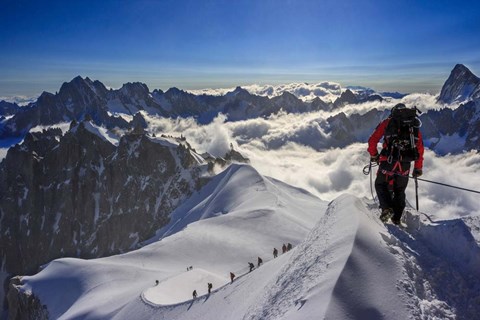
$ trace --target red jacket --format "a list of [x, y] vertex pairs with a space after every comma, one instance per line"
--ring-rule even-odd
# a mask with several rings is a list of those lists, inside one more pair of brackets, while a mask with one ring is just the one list
[[[387, 118], [380, 123], [374, 131], [370, 137], [368, 141], [368, 151], [371, 156], [375, 156], [378, 154], [377, 145], [381, 138], [384, 136], [385, 130], [391, 118]], [[418, 132], [418, 139], [416, 143], [416, 147], [419, 154], [419, 158], [415, 161], [414, 168], [418, 169], [422, 169], [423, 165], [423, 159], [424, 149], [422, 136], [420, 130]], [[387, 157], [381, 154], [379, 160], [381, 162], [387, 160]], [[385, 139], [382, 146], [384, 150], [386, 148]]]

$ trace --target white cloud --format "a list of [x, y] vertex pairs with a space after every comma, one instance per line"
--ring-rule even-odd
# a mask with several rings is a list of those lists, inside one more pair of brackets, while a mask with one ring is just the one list
[[13, 103], [17, 103], [19, 106], [23, 106], [28, 105], [28, 104], [37, 100], [37, 97], [19, 96], [10, 96], [8, 97], [4, 96], [0, 96], [0, 101], [4, 100], [4, 101]]
[[149, 131], [157, 135], [164, 134], [178, 137], [182, 136], [186, 138], [189, 143], [200, 153], [207, 152], [218, 157], [223, 157], [230, 149], [230, 144], [237, 145], [234, 139], [231, 138], [231, 134], [228, 129], [224, 124], [226, 116], [222, 115], [217, 116], [211, 124], [201, 126], [192, 118], [185, 118], [169, 119], [145, 115], [147, 122], [149, 125]]
[[69, 130], [70, 126], [70, 122], [63, 122], [52, 125], [48, 125], [44, 126], [45, 125], [39, 125], [34, 127], [29, 130], [29, 132], [42, 132], [43, 130], [47, 130], [55, 128], [61, 129], [63, 134], [64, 134]]
[[[340, 84], [332, 82], [322, 82], [320, 83], [311, 84], [305, 83], [295, 83], [276, 85], [257, 85], [257, 84], [242, 86], [242, 88], [255, 95], [264, 96], [271, 98], [282, 95], [283, 92], [289, 92], [293, 94], [298, 98], [304, 101], [310, 101], [318, 97], [327, 102], [329, 101], [333, 101], [341, 95], [342, 91]], [[187, 90], [194, 94], [224, 95], [228, 92], [232, 91], [236, 88], [224, 88], [222, 89], [215, 89]]]
[[[155, 131], [178, 136], [182, 135], [186, 137], [190, 144], [200, 152], [208, 151], [216, 155], [223, 155], [227, 151], [231, 143], [246, 156], [250, 158], [252, 165], [263, 174], [307, 190], [325, 200], [331, 200], [344, 193], [349, 193], [371, 199], [370, 179], [362, 173], [362, 169], [369, 161], [366, 143], [357, 143], [342, 149], [329, 149], [323, 152], [314, 151], [322, 134], [321, 128], [317, 125], [329, 114], [322, 112], [303, 114], [279, 114], [266, 119], [256, 119], [234, 122], [225, 122], [225, 116], [217, 117], [214, 122], [206, 126], [199, 125], [194, 119], [160, 119], [148, 118]], [[475, 152], [439, 157], [427, 149], [425, 155], [424, 174], [422, 178], [471, 189], [480, 190], [480, 184], [474, 178], [480, 170], [480, 155]], [[453, 189], [420, 181], [419, 186], [420, 210], [431, 215], [433, 219], [440, 219], [471, 214], [480, 215], [480, 204], [477, 194]], [[407, 189], [407, 200], [415, 207], [415, 188], [412, 180]], [[314, 129], [318, 130], [318, 137], [311, 133]], [[375, 168], [371, 173], [374, 180], [376, 173]]]
[[[400, 99], [392, 99], [382, 102], [370, 102], [358, 105], [348, 105], [332, 113], [322, 111], [302, 114], [290, 114], [282, 113], [265, 118], [260, 118], [234, 122], [226, 122], [226, 116], [220, 115], [209, 125], [201, 125], [193, 118], [166, 119], [144, 114], [149, 125], [148, 131], [157, 135], [165, 134], [179, 137], [183, 135], [198, 152], [208, 152], [216, 156], [224, 156], [231, 144], [251, 160], [251, 164], [261, 173], [309, 191], [325, 200], [331, 200], [343, 193], [350, 193], [371, 199], [370, 181], [368, 176], [363, 175], [362, 170], [369, 160], [365, 144], [359, 143], [351, 145], [343, 149], [330, 148], [326, 142], [329, 136], [324, 130], [325, 119], [339, 112], [352, 113], [365, 113], [372, 109], [387, 110], [400, 101], [410, 105], [416, 105], [422, 110], [444, 107], [437, 104], [435, 96], [427, 94], [412, 94]], [[478, 176], [480, 169], [480, 155], [474, 152], [440, 157], [427, 150], [425, 157], [424, 178], [471, 189], [480, 190], [480, 183], [471, 177]], [[420, 210], [430, 214], [437, 219], [470, 214], [480, 214], [480, 205], [477, 194], [453, 189], [425, 182], [419, 182]], [[286, 87], [279, 86], [270, 88], [258, 86], [257, 91], [265, 90], [265, 94], [275, 94]], [[411, 204], [415, 205], [415, 193], [414, 184], [410, 183], [406, 194]], [[321, 83], [317, 89], [327, 89], [331, 92], [339, 89], [335, 83]], [[298, 84], [297, 89], [300, 93], [305, 86]], [[0, 150], [0, 160], [6, 151]], [[322, 152], [314, 150], [327, 150]]]

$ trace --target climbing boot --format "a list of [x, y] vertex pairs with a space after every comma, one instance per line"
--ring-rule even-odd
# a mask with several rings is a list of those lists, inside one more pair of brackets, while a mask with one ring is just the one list
[[391, 218], [393, 217], [393, 210], [390, 208], [384, 208], [381, 213], [380, 218], [381, 221], [385, 223], [386, 222]]

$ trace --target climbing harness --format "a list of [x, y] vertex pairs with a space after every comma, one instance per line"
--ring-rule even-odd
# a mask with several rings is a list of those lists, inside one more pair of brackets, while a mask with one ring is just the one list
[[[416, 204], [417, 212], [419, 207], [418, 196], [418, 181], [421, 181], [434, 184], [456, 189], [480, 194], [480, 191], [470, 189], [456, 186], [440, 182], [425, 179], [417, 177], [410, 176], [404, 172], [397, 172], [393, 171], [395, 169], [395, 165], [392, 171], [384, 170], [380, 171], [383, 173], [391, 176], [396, 175], [404, 177], [411, 179], [414, 179], [415, 183], [416, 200]], [[372, 196], [373, 200], [376, 202], [375, 198], [373, 194], [373, 189], [371, 168], [379, 165], [375, 163], [373, 166], [371, 160], [370, 163], [363, 168], [363, 173], [366, 175], [370, 175], [370, 184]]]

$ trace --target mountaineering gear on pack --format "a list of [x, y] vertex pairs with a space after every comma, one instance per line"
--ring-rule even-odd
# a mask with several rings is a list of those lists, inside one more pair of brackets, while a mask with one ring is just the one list
[[387, 148], [381, 151], [387, 156], [389, 161], [416, 161], [419, 157], [419, 153], [417, 149], [416, 142], [418, 138], [420, 122], [416, 117], [416, 110], [406, 108], [403, 104], [401, 108], [398, 105], [392, 109], [389, 122], [385, 129], [384, 138]]
[[371, 156], [370, 161], [371, 163], [375, 163], [378, 164], [379, 162], [379, 156], [381, 155], [377, 154], [373, 156]]
[[379, 162], [387, 161], [391, 163], [396, 161], [405, 162], [415, 161], [414, 168], [422, 169], [423, 165], [423, 157], [424, 149], [422, 135], [419, 129], [420, 121], [416, 116], [416, 109], [405, 108], [396, 106], [392, 110], [390, 117], [384, 120], [378, 125], [368, 141], [368, 151], [371, 157], [378, 155], [377, 144], [383, 137], [383, 143], [379, 158]]
[[393, 218], [393, 210], [390, 208], [383, 208], [380, 216], [380, 220], [383, 222], [387, 222], [392, 216]]
[[415, 179], [416, 178], [422, 175], [423, 173], [422, 169], [418, 169], [416, 167], [413, 171], [412, 175]]
[[[390, 116], [378, 125], [368, 140], [368, 151], [371, 157], [375, 157], [378, 153], [377, 144], [383, 137], [383, 143], [379, 158], [379, 168], [377, 172], [377, 177], [375, 181], [375, 187], [379, 202], [380, 208], [391, 208], [393, 211], [392, 221], [397, 221], [399, 222], [406, 204], [405, 195], [405, 190], [408, 184], [411, 162], [414, 161], [414, 171], [417, 176], [421, 172], [423, 165], [423, 159], [424, 147], [421, 133], [419, 129], [421, 123], [417, 116], [417, 108], [410, 109], [403, 104], [397, 104], [392, 108]], [[382, 221], [386, 217], [381, 217]]]

